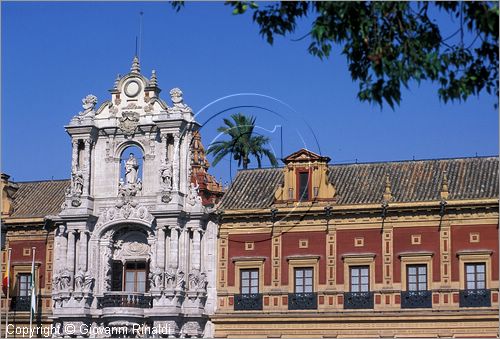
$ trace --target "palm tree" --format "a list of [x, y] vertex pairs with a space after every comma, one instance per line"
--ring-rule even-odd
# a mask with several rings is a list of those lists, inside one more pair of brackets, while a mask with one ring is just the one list
[[224, 118], [224, 125], [217, 129], [221, 134], [229, 135], [230, 140], [224, 141], [219, 141], [212, 143], [209, 147], [207, 153], [215, 155], [212, 163], [214, 166], [223, 158], [230, 153], [234, 160], [238, 160], [238, 166], [242, 166], [246, 170], [250, 162], [250, 156], [255, 157], [259, 168], [261, 167], [263, 158], [267, 157], [273, 167], [277, 167], [278, 163], [275, 156], [269, 149], [265, 147], [269, 142], [269, 138], [261, 135], [255, 135], [254, 131], [255, 125], [255, 117], [238, 113], [231, 115], [232, 120]]

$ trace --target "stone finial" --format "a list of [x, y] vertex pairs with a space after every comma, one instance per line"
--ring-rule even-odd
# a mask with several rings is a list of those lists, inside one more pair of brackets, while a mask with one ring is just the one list
[[118, 84], [121, 78], [121, 76], [122, 75], [118, 74], [115, 80], [113, 89], [116, 90], [118, 89]]
[[150, 86], [152, 87], [156, 87], [158, 86], [157, 79], [156, 71], [154, 70], [152, 70], [152, 74], [150, 80]]
[[387, 202], [392, 200], [392, 189], [390, 181], [390, 177], [389, 174], [386, 174], [385, 183], [385, 188], [383, 196], [384, 201], [388, 201]]
[[131, 68], [131, 73], [140, 73], [140, 65], [139, 60], [137, 56], [135, 56], [133, 60], [133, 62]]
[[448, 186], [448, 181], [447, 172], [445, 171], [444, 170], [442, 178], [441, 189], [440, 193], [441, 199], [447, 199], [449, 195]]

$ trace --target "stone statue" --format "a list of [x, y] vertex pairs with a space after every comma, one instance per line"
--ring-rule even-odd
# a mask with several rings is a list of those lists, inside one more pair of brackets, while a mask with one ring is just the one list
[[83, 291], [88, 293], [92, 291], [93, 287], [94, 279], [91, 274], [90, 271], [86, 271], [84, 275], [83, 287]]
[[66, 268], [60, 272], [60, 277], [59, 284], [60, 290], [67, 290], [70, 288], [71, 282], [71, 272]]
[[167, 165], [167, 166], [162, 169], [161, 172], [161, 176], [162, 184], [166, 186], [167, 188], [171, 188], [172, 184], [172, 171], [171, 167]]
[[130, 153], [129, 158], [125, 163], [125, 183], [128, 184], [133, 184], [137, 183], [138, 177], [138, 173], [139, 165], [133, 153]]
[[149, 277], [151, 284], [152, 287], [156, 289], [160, 289], [162, 287], [163, 279], [163, 275], [160, 268], [155, 266], [149, 274]]
[[84, 177], [82, 171], [72, 172], [72, 194], [78, 196], [82, 195], [83, 191], [84, 181]]
[[165, 273], [165, 283], [167, 288], [172, 289], [175, 287], [176, 276], [175, 271], [171, 268], [169, 268]]
[[177, 281], [176, 286], [176, 290], [180, 290], [180, 291], [184, 290], [185, 286], [185, 275], [183, 271], [179, 270], [177, 273], [176, 280]]
[[193, 290], [193, 291], [197, 289], [199, 272], [198, 270], [194, 270], [188, 275], [189, 281], [189, 290]]
[[208, 282], [206, 273], [202, 272], [204, 273], [201, 273], [198, 281], [197, 288], [199, 290], [205, 291], [207, 290]]
[[200, 198], [199, 194], [199, 185], [197, 184], [191, 183], [189, 189], [187, 201], [189, 205], [194, 206], [199, 204], [200, 206], [202, 202], [201, 196]]
[[83, 98], [82, 101], [82, 106], [84, 110], [83, 111], [79, 113], [81, 117], [82, 116], [90, 115], [91, 117], [95, 113], [94, 109], [97, 103], [97, 97], [91, 94], [90, 94]]
[[53, 276], [52, 284], [54, 293], [55, 292], [59, 292], [57, 291], [61, 290], [61, 281], [60, 274], [56, 273]]
[[85, 274], [81, 268], [79, 268], [76, 274], [74, 279], [75, 281], [75, 291], [82, 291], [84, 284], [84, 274]]
[[170, 110], [170, 111], [175, 112], [188, 113], [192, 112], [192, 109], [183, 102], [183, 92], [178, 88], [173, 88], [170, 92], [171, 99], [173, 104], [173, 106]]

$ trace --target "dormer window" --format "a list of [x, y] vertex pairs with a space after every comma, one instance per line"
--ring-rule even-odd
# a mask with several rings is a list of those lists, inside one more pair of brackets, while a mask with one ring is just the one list
[[309, 171], [300, 171], [302, 172], [298, 172], [298, 195], [297, 200], [302, 201], [308, 201], [310, 198], [310, 188]]

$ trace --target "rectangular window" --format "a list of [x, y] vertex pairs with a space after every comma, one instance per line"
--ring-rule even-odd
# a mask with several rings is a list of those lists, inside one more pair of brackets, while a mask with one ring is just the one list
[[427, 290], [427, 265], [407, 265], [407, 291], [423, 291]]
[[24, 273], [18, 275], [18, 296], [30, 296], [31, 294], [31, 274], [24, 274]]
[[259, 293], [259, 273], [258, 269], [244, 269], [240, 270], [240, 286], [241, 294], [255, 294]]
[[299, 172], [299, 194], [298, 199], [304, 201], [310, 200], [309, 199], [309, 172]]
[[465, 264], [466, 284], [466, 290], [486, 289], [486, 274], [485, 269], [486, 267], [484, 263], [472, 263], [468, 264]]
[[146, 262], [127, 262], [125, 268], [125, 292], [139, 292], [144, 293], [146, 290], [146, 278], [147, 274], [146, 269]]
[[369, 292], [369, 266], [350, 266], [350, 292]]
[[313, 268], [295, 268], [294, 270], [295, 288], [295, 293], [312, 293], [313, 291]]

